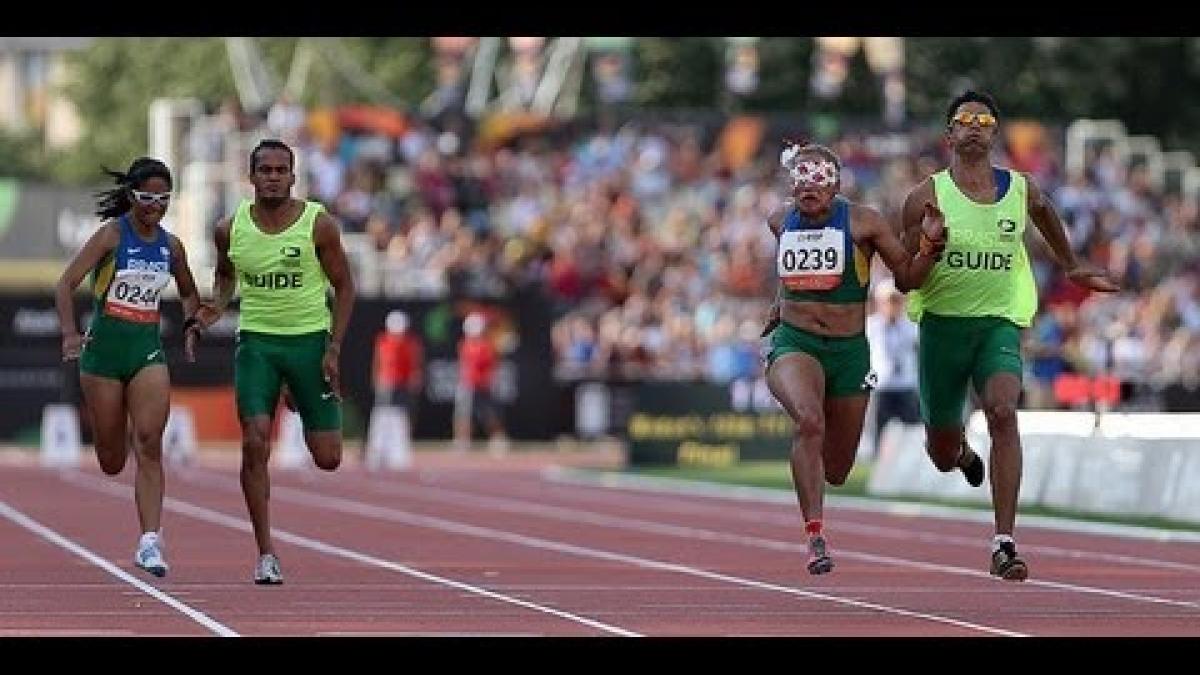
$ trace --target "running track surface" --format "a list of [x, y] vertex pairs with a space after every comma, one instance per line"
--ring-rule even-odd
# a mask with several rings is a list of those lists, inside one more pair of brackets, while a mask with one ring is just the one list
[[0, 636], [297, 636], [348, 635], [427, 636], [965, 636], [1198, 636], [1200, 626], [1200, 542], [1139, 539], [1020, 526], [1018, 542], [1032, 569], [1029, 582], [1004, 582], [988, 576], [990, 525], [972, 520], [897, 514], [837, 503], [827, 507], [826, 520], [836, 570], [818, 578], [804, 572], [803, 528], [794, 504], [606, 486], [580, 471], [558, 471], [514, 455], [502, 460], [438, 461], [418, 453], [417, 466], [406, 472], [373, 475], [349, 460], [336, 472], [272, 469], [272, 522], [286, 583], [277, 587], [257, 587], [249, 580], [256, 555], [234, 462], [227, 457], [169, 469], [164, 534], [170, 574], [160, 581], [131, 563], [138, 531], [132, 498], [132, 461], [118, 478], [103, 477], [90, 456], [76, 469], [44, 469], [21, 462], [0, 466]]

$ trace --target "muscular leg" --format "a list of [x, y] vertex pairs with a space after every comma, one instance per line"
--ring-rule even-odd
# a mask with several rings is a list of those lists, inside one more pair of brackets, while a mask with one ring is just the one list
[[[298, 374], [293, 371], [284, 376], [284, 391], [293, 399], [293, 407], [301, 416], [304, 426], [304, 440], [316, 465], [322, 470], [333, 471], [340, 465], [343, 456], [342, 433], [340, 426], [340, 411], [324, 384], [318, 365], [311, 372]], [[330, 427], [336, 421], [336, 428]], [[310, 425], [318, 428], [310, 430]]]
[[122, 471], [128, 455], [126, 432], [127, 413], [125, 401], [125, 386], [121, 381], [85, 373], [80, 373], [80, 383], [91, 422], [94, 444], [98, 462], [105, 474], [116, 475]]
[[260, 554], [274, 553], [270, 533], [269, 510], [269, 481], [268, 464], [270, 453], [271, 416], [267, 415], [256, 415], [248, 418], [241, 418], [243, 440], [242, 447], [241, 483], [249, 514], [252, 522], [256, 542]]
[[332, 430], [330, 431], [306, 431], [304, 435], [306, 443], [317, 466], [326, 471], [332, 471], [338, 468], [342, 459], [342, 434], [340, 430]]
[[800, 508], [805, 521], [821, 520], [823, 516], [823, 492], [825, 473], [823, 453], [825, 433], [824, 400], [824, 374], [819, 363], [808, 354], [793, 352], [778, 357], [769, 368], [767, 375], [768, 388], [793, 420], [793, 433], [791, 451], [791, 470]]
[[982, 398], [982, 405], [991, 438], [990, 467], [992, 492], [995, 516], [996, 533], [1012, 535], [1014, 529], [1022, 466], [1022, 451], [1016, 416], [1017, 403], [1021, 392], [1021, 381], [1016, 375], [1008, 372], [998, 372], [987, 378]]
[[931, 427], [926, 425], [927, 443], [927, 452], [938, 470], [944, 472], [949, 472], [958, 467], [958, 462], [963, 451], [962, 446], [965, 431], [961, 425], [945, 427]]
[[825, 479], [832, 485], [843, 485], [853, 467], [862, 433], [869, 396], [865, 393], [857, 395], [825, 399], [824, 414], [826, 422], [825, 438], [823, 451]]
[[156, 364], [142, 368], [129, 383], [126, 395], [134, 432], [134, 445], [137, 467], [135, 482], [135, 498], [142, 532], [157, 532], [160, 528], [164, 489], [164, 475], [162, 463], [162, 439], [168, 417], [170, 388], [168, 370], [165, 365]]
[[977, 485], [982, 482], [982, 464], [973, 452], [966, 452], [962, 416], [968, 386], [977, 357], [976, 339], [968, 324], [928, 317], [921, 322], [918, 366], [920, 410], [926, 431], [926, 450], [936, 468], [944, 473], [958, 468], [973, 467], [968, 480]]

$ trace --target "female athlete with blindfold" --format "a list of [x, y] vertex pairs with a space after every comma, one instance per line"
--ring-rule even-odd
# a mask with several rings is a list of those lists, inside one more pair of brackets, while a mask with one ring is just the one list
[[777, 271], [781, 284], [780, 298], [764, 336], [763, 352], [769, 389], [794, 422], [790, 462], [793, 480], [809, 541], [808, 571], [812, 574], [828, 573], [833, 567], [823, 528], [824, 480], [837, 486], [844, 483], [853, 465], [874, 378], [864, 329], [871, 260], [876, 251], [895, 276], [897, 287], [903, 291], [922, 285], [947, 240], [942, 215], [932, 204], [926, 204], [920, 249], [911, 256], [881, 214], [871, 207], [853, 202], [840, 195], [840, 159], [826, 146], [790, 144], [781, 154], [781, 163], [791, 182], [791, 198], [768, 217], [768, 227], [777, 240]]

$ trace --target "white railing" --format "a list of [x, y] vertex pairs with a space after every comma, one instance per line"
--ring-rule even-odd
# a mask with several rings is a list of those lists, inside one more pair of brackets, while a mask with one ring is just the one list
[[1067, 127], [1065, 149], [1067, 170], [1069, 174], [1080, 174], [1086, 169], [1090, 149], [1108, 146], [1119, 166], [1125, 171], [1137, 164], [1144, 164], [1148, 179], [1156, 191], [1178, 192], [1195, 197], [1200, 186], [1200, 168], [1196, 167], [1193, 155], [1185, 151], [1164, 151], [1158, 137], [1146, 135], [1129, 135], [1123, 123], [1116, 120], [1078, 119]]

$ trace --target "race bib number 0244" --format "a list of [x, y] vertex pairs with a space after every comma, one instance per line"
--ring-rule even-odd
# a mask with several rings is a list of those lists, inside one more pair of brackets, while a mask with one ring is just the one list
[[129, 270], [121, 270], [114, 278], [109, 288], [105, 304], [105, 313], [111, 316], [138, 323], [157, 323], [159, 319], [159, 301], [162, 290], [169, 281], [168, 276], [160, 273]]
[[805, 230], [785, 231], [780, 237], [777, 259], [777, 271], [783, 285], [790, 290], [830, 290], [839, 286], [845, 267], [845, 238], [842, 231], [834, 228], [826, 228], [819, 230]]

